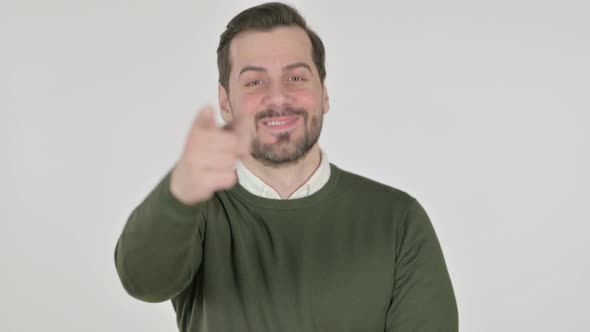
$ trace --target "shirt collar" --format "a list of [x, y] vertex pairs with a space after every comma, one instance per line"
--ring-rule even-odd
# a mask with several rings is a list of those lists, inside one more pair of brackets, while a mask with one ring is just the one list
[[[239, 183], [247, 190], [251, 193], [262, 197], [274, 199], [281, 199], [280, 195], [270, 186], [263, 181], [245, 166], [239, 159], [236, 165], [236, 170]], [[321, 158], [320, 165], [308, 180], [287, 199], [294, 199], [308, 196], [316, 192], [324, 186], [328, 182], [330, 175], [330, 166], [327, 158], [327, 154], [320, 148]]]

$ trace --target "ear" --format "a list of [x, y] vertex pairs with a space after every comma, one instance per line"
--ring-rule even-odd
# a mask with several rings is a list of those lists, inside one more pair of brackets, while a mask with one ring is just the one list
[[328, 92], [326, 87], [324, 84], [323, 89], [323, 104], [324, 114], [326, 114], [329, 110], [330, 109], [329, 98]]
[[225, 123], [230, 123], [233, 119], [233, 115], [230, 104], [229, 99], [229, 95], [224, 87], [219, 83], [218, 84], [218, 101], [221, 114], [223, 119]]

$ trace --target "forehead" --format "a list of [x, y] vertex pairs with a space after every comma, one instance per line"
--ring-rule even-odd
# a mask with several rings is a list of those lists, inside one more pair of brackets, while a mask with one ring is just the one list
[[276, 66], [282, 67], [286, 64], [300, 61], [309, 63], [312, 67], [312, 47], [311, 42], [305, 30], [297, 26], [298, 27], [279, 27], [266, 31], [260, 31], [254, 30], [242, 32], [235, 36], [230, 44], [230, 60], [232, 64], [232, 72], [246, 65], [250, 65], [261, 66], [269, 68]]

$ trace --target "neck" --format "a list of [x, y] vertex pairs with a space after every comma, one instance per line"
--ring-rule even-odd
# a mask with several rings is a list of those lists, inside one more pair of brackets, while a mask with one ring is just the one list
[[283, 199], [288, 198], [308, 180], [319, 167], [321, 160], [321, 151], [317, 142], [307, 154], [295, 163], [277, 167], [273, 167], [265, 165], [250, 156], [246, 157], [240, 161], [253, 173], [268, 185], [272, 187], [279, 195]]

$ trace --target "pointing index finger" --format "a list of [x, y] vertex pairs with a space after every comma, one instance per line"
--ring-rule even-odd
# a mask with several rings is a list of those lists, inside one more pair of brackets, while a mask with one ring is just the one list
[[200, 129], [209, 129], [217, 127], [215, 117], [215, 110], [213, 106], [209, 105], [202, 108], [197, 115], [194, 120], [192, 125], [191, 132]]

